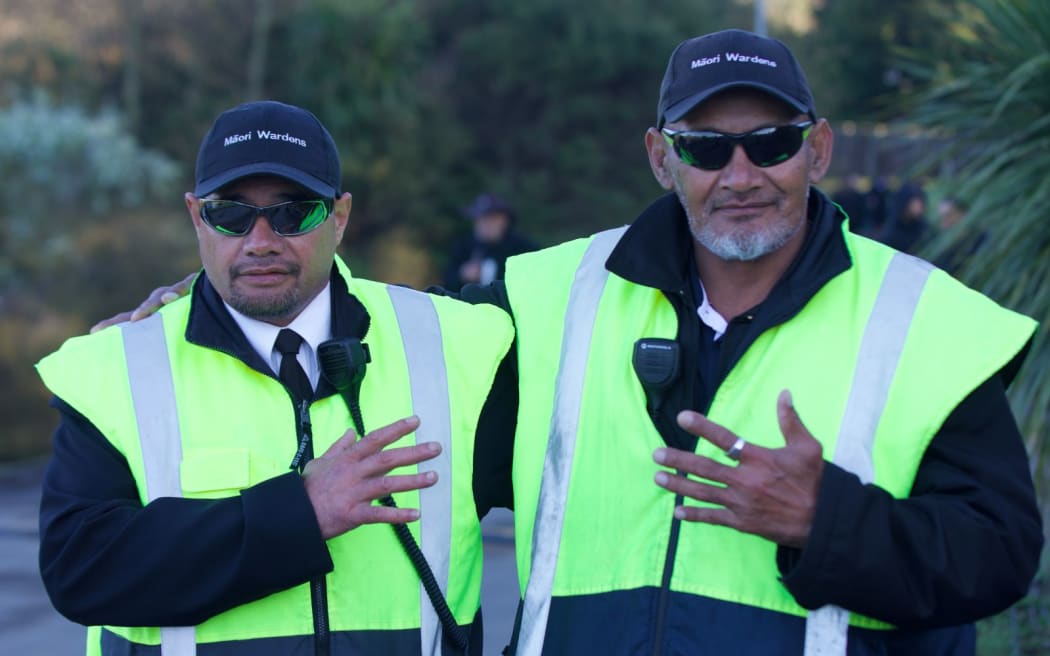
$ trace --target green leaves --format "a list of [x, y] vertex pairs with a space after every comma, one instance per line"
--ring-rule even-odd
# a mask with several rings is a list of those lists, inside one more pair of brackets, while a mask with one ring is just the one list
[[177, 166], [168, 157], [142, 148], [125, 130], [119, 117], [110, 111], [90, 116], [77, 106], [55, 106], [41, 92], [31, 100], [15, 103], [0, 110], [0, 172], [5, 182], [0, 188], [0, 244], [3, 257], [0, 266], [0, 289], [18, 281], [21, 275], [52, 275], [69, 256], [77, 233], [104, 214], [120, 209], [135, 207], [171, 191], [178, 174]]
[[976, 35], [976, 40], [959, 43], [964, 55], [952, 62], [935, 67], [914, 58], [909, 62], [913, 70], [925, 78], [926, 86], [916, 97], [913, 121], [952, 137], [924, 163], [931, 168], [941, 162], [954, 162], [956, 173], [940, 184], [970, 203], [970, 212], [959, 226], [932, 243], [925, 254], [932, 259], [944, 255], [962, 234], [987, 233], [982, 249], [958, 272], [963, 280], [1007, 306], [1042, 322], [1026, 365], [1010, 391], [1033, 461], [1033, 467], [1044, 504], [1050, 496], [1050, 441], [1047, 437], [1050, 417], [1050, 340], [1046, 339], [1050, 321], [1050, 177], [1050, 31], [1050, 4], [1040, 0], [973, 0], [979, 12], [969, 18], [964, 31]]

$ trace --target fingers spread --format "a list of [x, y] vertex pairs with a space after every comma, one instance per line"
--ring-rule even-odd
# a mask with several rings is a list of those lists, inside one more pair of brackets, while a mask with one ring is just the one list
[[396, 468], [419, 464], [433, 458], [439, 454], [441, 450], [437, 443], [430, 442], [423, 444], [383, 450], [361, 459], [362, 473], [367, 476], [373, 476], [382, 475]]
[[699, 477], [720, 482], [726, 482], [731, 475], [734, 468], [717, 462], [709, 458], [682, 450], [671, 448], [659, 448], [654, 453], [654, 460], [658, 463], [667, 467]]
[[417, 474], [405, 475], [389, 475], [368, 479], [362, 486], [362, 492], [368, 499], [377, 499], [395, 493], [427, 488], [432, 486], [438, 481], [438, 475], [433, 470]]
[[780, 394], [777, 401], [777, 417], [780, 430], [785, 440], [785, 444], [789, 451], [797, 453], [806, 457], [822, 457], [823, 449], [820, 443], [804, 425], [794, 406], [790, 391], [785, 389]]
[[696, 522], [701, 522], [709, 524], [725, 526], [733, 528], [739, 528], [737, 519], [733, 513], [723, 508], [702, 507], [692, 506], [677, 506], [674, 511], [675, 518], [687, 521]]
[[420, 516], [419, 510], [412, 508], [391, 507], [380, 505], [362, 505], [351, 512], [352, 521], [354, 525], [385, 523], [393, 524], [406, 523], [418, 520]]
[[419, 417], [411, 416], [394, 422], [372, 431], [356, 442], [352, 447], [357, 458], [364, 458], [380, 452], [386, 447], [412, 432], [419, 426]]
[[333, 456], [349, 449], [357, 442], [357, 435], [355, 430], [351, 427], [337, 440], [326, 449], [324, 456]]
[[735, 442], [738, 436], [723, 426], [712, 421], [700, 413], [686, 410], [679, 413], [677, 419], [679, 426], [688, 432], [703, 438], [710, 442], [724, 451], [729, 449]]
[[700, 501], [722, 505], [726, 505], [729, 500], [727, 496], [728, 488], [721, 485], [715, 485], [664, 471], [660, 471], [655, 474], [654, 479], [659, 486], [672, 492]]

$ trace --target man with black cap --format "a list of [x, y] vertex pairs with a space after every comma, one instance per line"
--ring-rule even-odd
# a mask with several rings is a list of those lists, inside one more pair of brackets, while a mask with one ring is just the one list
[[184, 196], [204, 265], [189, 294], [145, 320], [72, 339], [37, 365], [61, 416], [42, 495], [40, 567], [55, 608], [89, 629], [88, 654], [449, 654], [480, 653], [480, 529], [472, 491], [472, 454], [477, 422], [496, 370], [512, 340], [512, 327], [504, 312], [354, 278], [335, 251], [350, 217], [351, 195], [342, 191], [335, 141], [313, 113], [272, 100], [243, 104], [219, 115], [200, 146], [195, 191]]
[[506, 200], [496, 194], [486, 193], [480, 195], [464, 211], [472, 226], [471, 233], [457, 241], [451, 248], [444, 275], [444, 287], [450, 291], [458, 291], [466, 284], [472, 283], [485, 285], [504, 277], [506, 259], [512, 256], [536, 250], [538, 246], [517, 231], [515, 226], [516, 220], [514, 209]]
[[732, 29], [684, 41], [672, 53], [661, 88], [656, 123], [644, 136], [652, 171], [667, 194], [650, 205], [631, 225], [508, 260], [504, 289], [495, 290], [515, 319], [521, 401], [513, 458], [516, 537], [523, 596], [515, 654], [708, 654], [761, 655], [974, 654], [974, 620], [1000, 611], [1024, 596], [1037, 568], [1043, 535], [1023, 443], [1004, 393], [1026, 354], [1036, 322], [1002, 308], [924, 262], [848, 232], [844, 215], [815, 187], [829, 167], [833, 136], [828, 122], [819, 116], [801, 66], [782, 42]]
[[974, 621], [1008, 607], [1025, 594], [1038, 566], [1042, 529], [1024, 446], [1004, 392], [1026, 355], [1036, 322], [1002, 308], [924, 262], [847, 231], [846, 219], [816, 186], [829, 166], [833, 136], [827, 121], [818, 116], [807, 81], [792, 53], [775, 39], [731, 29], [684, 41], [672, 53], [660, 91], [656, 124], [644, 136], [652, 171], [666, 193], [627, 226], [508, 260], [505, 282], [463, 288], [463, 299], [498, 304], [514, 316], [520, 401], [511, 459], [521, 602], [511, 654], [535, 654], [953, 655], [975, 653]]

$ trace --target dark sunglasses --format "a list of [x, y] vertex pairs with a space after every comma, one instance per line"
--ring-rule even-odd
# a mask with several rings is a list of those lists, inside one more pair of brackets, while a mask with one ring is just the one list
[[726, 166], [732, 157], [736, 144], [741, 145], [750, 161], [758, 167], [770, 167], [786, 161], [797, 154], [813, 125], [813, 120], [798, 123], [760, 128], [747, 133], [731, 134], [712, 131], [674, 131], [663, 127], [662, 134], [679, 158], [688, 165], [705, 170], [719, 170]]
[[244, 236], [250, 232], [259, 216], [265, 216], [276, 234], [283, 236], [295, 236], [304, 234], [315, 229], [325, 222], [332, 210], [333, 203], [331, 199], [294, 200], [263, 207], [259, 207], [238, 201], [214, 199], [200, 199], [200, 217], [212, 228], [222, 234], [230, 236]]

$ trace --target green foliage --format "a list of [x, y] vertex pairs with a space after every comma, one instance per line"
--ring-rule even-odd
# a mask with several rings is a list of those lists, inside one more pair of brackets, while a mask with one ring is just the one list
[[[450, 113], [471, 131], [468, 154], [454, 169], [457, 176], [476, 187], [460, 195], [459, 202], [487, 186], [517, 201], [526, 224], [548, 241], [578, 236], [628, 221], [656, 192], [644, 150], [644, 132], [654, 121], [657, 95], [666, 60], [673, 46], [683, 39], [724, 27], [749, 25], [750, 12], [730, 3], [616, 1], [567, 11], [563, 2], [543, 0], [511, 5], [484, 4], [471, 15], [468, 2], [448, 2], [432, 14], [438, 43], [448, 44], [445, 53], [457, 63]], [[462, 21], [467, 15], [472, 25], [465, 30]]]
[[[948, 137], [926, 166], [952, 161], [957, 168], [946, 185], [950, 185], [971, 209], [961, 226], [937, 242], [930, 251], [932, 258], [943, 254], [957, 235], [967, 231], [985, 231], [989, 236], [979, 256], [970, 259], [960, 274], [965, 280], [1006, 305], [1038, 319], [1045, 327], [1050, 319], [1050, 229], [1046, 219], [1046, 209], [1050, 204], [1050, 87], [1050, 4], [1036, 0], [973, 0], [984, 12], [973, 26], [970, 55], [950, 65], [924, 68], [916, 64], [912, 70], [926, 74], [930, 86], [918, 97], [913, 120]], [[1042, 470], [1050, 444], [1047, 439], [1050, 386], [1045, 364], [1050, 361], [1050, 348], [1045, 329], [1039, 332], [1028, 360], [1036, 366], [1028, 366], [1012, 390], [1038, 469]]]
[[[982, 232], [988, 235], [981, 249], [964, 264], [959, 274], [964, 281], [1004, 304], [1041, 322], [1026, 364], [1009, 392], [1031, 455], [1036, 484], [1045, 513], [1050, 504], [1050, 344], [1046, 327], [1050, 324], [1050, 225], [1045, 218], [1050, 202], [1050, 36], [1050, 4], [1040, 0], [972, 0], [977, 11], [955, 35], [962, 57], [934, 65], [913, 53], [906, 65], [928, 84], [916, 98], [911, 119], [947, 138], [926, 163], [929, 168], [948, 162], [956, 170], [940, 184], [953, 190], [971, 208], [962, 223], [933, 243], [925, 254], [932, 259], [945, 255], [957, 240]], [[1028, 605], [991, 625], [1000, 635], [1008, 629], [1017, 653], [1047, 653], [1046, 632], [1050, 593], [1044, 589], [1049, 582], [1045, 570]]]
[[55, 106], [41, 93], [31, 100], [18, 102], [0, 110], [0, 175], [6, 183], [0, 187], [1, 246], [6, 266], [0, 272], [0, 285], [12, 282], [22, 274], [47, 275], [68, 255], [76, 233], [92, 220], [117, 209], [134, 207], [169, 191], [178, 169], [171, 160], [161, 154], [144, 150], [122, 128], [119, 116], [112, 111], [90, 116], [75, 106]]
[[130, 306], [156, 285], [153, 275], [171, 277], [195, 265], [173, 254], [193, 250], [175, 247], [174, 222], [156, 221], [153, 208], [143, 209], [144, 204], [171, 194], [178, 167], [168, 157], [144, 149], [125, 131], [116, 112], [101, 112], [92, 116], [77, 106], [55, 105], [43, 93], [0, 110], [0, 229], [0, 373], [5, 381], [5, 393], [0, 401], [0, 416], [5, 417], [5, 429], [0, 442], [0, 460], [42, 452], [53, 416], [46, 406], [46, 396], [31, 365], [68, 336], [87, 330], [87, 317], [101, 318]]
[[345, 189], [354, 194], [353, 221], [357, 230], [368, 232], [389, 228], [412, 217], [427, 217], [431, 208], [426, 200], [450, 165], [463, 154], [456, 146], [464, 140], [453, 137], [458, 126], [440, 113], [426, 80], [435, 65], [427, 60], [431, 49], [429, 25], [418, 14], [417, 2], [391, 3], [375, 0], [350, 3], [322, 0], [309, 4], [280, 22], [274, 41], [277, 51], [271, 65], [273, 86], [281, 88], [280, 98], [314, 110], [331, 130], [340, 147]]
[[332, 130], [343, 155], [345, 188], [355, 194], [350, 243], [363, 243], [395, 230], [439, 254], [457, 231], [467, 229], [461, 210], [480, 191], [496, 191], [508, 197], [517, 207], [523, 229], [547, 243], [628, 221], [656, 192], [642, 143], [645, 128], [652, 123], [660, 78], [670, 49], [683, 38], [733, 24], [747, 26], [749, 11], [730, 2], [698, 5], [683, 1], [614, 0], [584, 12], [553, 0], [509, 4], [456, 0], [390, 3], [373, 0], [357, 3], [316, 0], [278, 20], [269, 85], [281, 89], [280, 98], [313, 108]]
[[798, 43], [797, 49], [816, 97], [818, 108], [822, 114], [838, 119], [865, 120], [884, 120], [899, 117], [899, 96], [910, 91], [916, 80], [909, 71], [900, 68], [895, 54], [898, 48], [905, 47], [921, 53], [926, 60], [935, 61], [954, 57], [954, 41], [960, 18], [968, 13], [969, 0], [829, 0], [815, 9], [818, 33]]

